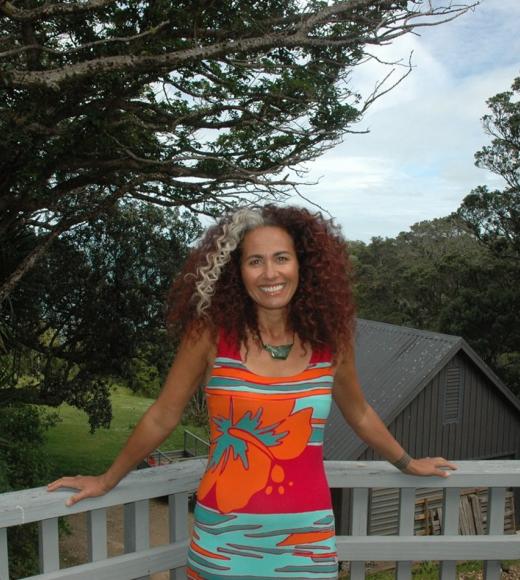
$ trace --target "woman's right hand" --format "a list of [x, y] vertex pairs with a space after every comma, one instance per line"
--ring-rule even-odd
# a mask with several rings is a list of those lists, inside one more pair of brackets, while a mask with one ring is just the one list
[[46, 489], [51, 492], [63, 487], [78, 489], [79, 492], [69, 497], [66, 501], [66, 505], [70, 507], [79, 501], [91, 497], [97, 497], [103, 495], [112, 489], [114, 486], [109, 484], [106, 479], [105, 474], [97, 476], [84, 476], [78, 475], [74, 477], [63, 477], [48, 484]]

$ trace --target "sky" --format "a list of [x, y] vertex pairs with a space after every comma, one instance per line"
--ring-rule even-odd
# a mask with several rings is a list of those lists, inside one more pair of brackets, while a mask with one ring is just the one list
[[[369, 130], [369, 134], [347, 135], [341, 143], [307, 166], [305, 181], [318, 183], [299, 187], [303, 195], [329, 212], [341, 226], [346, 239], [369, 242], [373, 236], [394, 237], [417, 222], [445, 216], [456, 210], [465, 196], [479, 184], [501, 189], [503, 183], [500, 177], [474, 166], [474, 153], [491, 140], [483, 130], [480, 119], [487, 111], [486, 100], [499, 92], [509, 90], [514, 78], [520, 75], [520, 0], [483, 0], [477, 8], [452, 22], [420, 30], [420, 36], [406, 35], [377, 53], [387, 60], [403, 58], [406, 62], [411, 51], [414, 70], [401, 84], [376, 102], [354, 129]], [[376, 61], [357, 67], [351, 86], [365, 95], [371, 92], [376, 81], [386, 74]], [[293, 197], [289, 202], [307, 206], [299, 197]]]

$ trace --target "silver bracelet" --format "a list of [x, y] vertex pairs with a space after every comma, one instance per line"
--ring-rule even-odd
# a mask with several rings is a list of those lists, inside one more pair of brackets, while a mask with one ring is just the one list
[[412, 460], [412, 458], [408, 453], [404, 452], [402, 456], [396, 461], [392, 463], [395, 467], [401, 471], [402, 471], [407, 468], [409, 464]]

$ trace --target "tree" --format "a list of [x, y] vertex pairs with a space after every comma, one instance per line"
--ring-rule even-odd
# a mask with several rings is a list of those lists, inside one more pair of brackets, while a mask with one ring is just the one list
[[490, 191], [487, 186], [480, 186], [473, 190], [462, 202], [459, 213], [480, 241], [496, 253], [507, 259], [520, 262], [520, 88], [520, 76], [514, 80], [511, 91], [503, 92], [491, 97], [487, 102], [491, 112], [481, 119], [486, 133], [492, 137], [491, 145], [485, 146], [475, 154], [475, 164], [479, 167], [487, 169], [503, 178], [507, 186], [502, 190]]
[[520, 354], [518, 348], [520, 337], [517, 316], [520, 306], [520, 298], [515, 281], [516, 269], [499, 258], [476, 238], [458, 214], [414, 224], [408, 232], [402, 232], [395, 238], [374, 238], [370, 244], [350, 243], [355, 269], [355, 294], [360, 316], [385, 322], [462, 336], [497, 373], [515, 393], [520, 394]]
[[402, 232], [395, 238], [373, 238], [369, 245], [357, 243], [350, 248], [355, 257], [356, 286], [355, 290], [361, 316], [390, 323], [414, 326], [419, 328], [449, 332], [448, 328], [441, 323], [443, 313], [460, 290], [464, 287], [474, 271], [482, 267], [486, 252], [467, 231], [461, 219], [457, 215], [416, 223], [410, 227], [410, 231]]
[[511, 91], [499, 93], [486, 101], [491, 111], [482, 118], [484, 129], [492, 138], [491, 144], [485, 146], [475, 154], [476, 166], [489, 170], [503, 178], [505, 185], [504, 189], [490, 191], [487, 186], [479, 186], [465, 197], [458, 211], [459, 214], [483, 246], [495, 255], [495, 277], [501, 289], [486, 303], [484, 311], [493, 321], [493, 326], [502, 328], [497, 356], [494, 362], [495, 370], [520, 394], [520, 333], [518, 319], [520, 300], [518, 290], [520, 280], [520, 76], [512, 82]]
[[111, 416], [108, 386], [113, 377], [125, 379], [135, 385], [134, 374], [140, 371], [139, 382], [143, 385], [143, 369], [151, 371], [162, 380], [169, 365], [173, 347], [164, 335], [164, 302], [171, 280], [184, 260], [190, 244], [200, 232], [198, 220], [173, 209], [165, 209], [136, 202], [117, 205], [109, 215], [101, 216], [62, 235], [20, 284], [11, 301], [12, 309], [4, 312], [4, 323], [11, 330], [5, 339], [6, 351], [0, 358], [1, 365], [7, 372], [0, 387], [0, 406], [22, 403], [57, 406], [64, 401], [84, 410], [88, 414], [91, 427], [108, 426]]
[[[0, 0], [0, 133], [0, 241], [29, 236], [33, 243], [11, 270], [3, 273], [0, 304], [56, 239], [73, 226], [96, 218], [124, 197], [170, 207], [182, 206], [209, 213], [243, 195], [277, 197], [296, 187], [286, 172], [335, 144], [375, 99], [399, 80], [379, 84], [364, 103], [348, 83], [351, 68], [373, 58], [372, 49], [414, 30], [451, 20], [469, 9], [463, 5], [435, 6], [427, 0], [352, 0], [340, 2], [283, 0], [208, 1], [134, 0], [86, 0], [80, 1]], [[35, 227], [46, 235], [30, 236]]]

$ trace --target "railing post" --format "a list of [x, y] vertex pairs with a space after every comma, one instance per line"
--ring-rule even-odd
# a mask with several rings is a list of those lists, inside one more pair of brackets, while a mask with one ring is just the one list
[[0, 580], [9, 580], [9, 564], [8, 555], [7, 532], [7, 528], [0, 528]]
[[[503, 534], [504, 530], [505, 500], [505, 488], [489, 488], [488, 493], [487, 524], [487, 535], [496, 535]], [[484, 564], [484, 576], [485, 580], [499, 580], [501, 573], [501, 562], [494, 560], [487, 560]]]
[[39, 521], [39, 549], [40, 571], [43, 573], [53, 572], [59, 570], [59, 548], [58, 525], [58, 518], [50, 518]]
[[[399, 513], [399, 536], [414, 536], [415, 509], [416, 488], [400, 488]], [[407, 580], [411, 578], [412, 562], [408, 561], [397, 562], [397, 580]]]
[[[147, 549], [149, 546], [149, 504], [148, 500], [143, 500], [124, 505], [124, 541], [125, 553], [135, 552]], [[149, 576], [143, 576], [137, 580], [148, 580]]]
[[[188, 528], [188, 507], [189, 493], [177, 493], [169, 496], [169, 526], [170, 542], [173, 543], [188, 539], [189, 535]], [[170, 570], [170, 580], [187, 580], [186, 567], [182, 567], [175, 570]]]
[[[459, 529], [459, 512], [460, 492], [460, 488], [445, 488], [444, 493], [442, 513], [442, 535], [458, 535]], [[456, 576], [456, 561], [442, 561], [440, 579], [443, 580], [455, 580]]]
[[[366, 536], [368, 528], [368, 516], [369, 488], [352, 488], [351, 530], [352, 536]], [[365, 577], [365, 562], [350, 561], [350, 580], [363, 580]]]
[[88, 555], [89, 561], [93, 562], [107, 558], [107, 516], [106, 509], [97, 509], [87, 512]]

